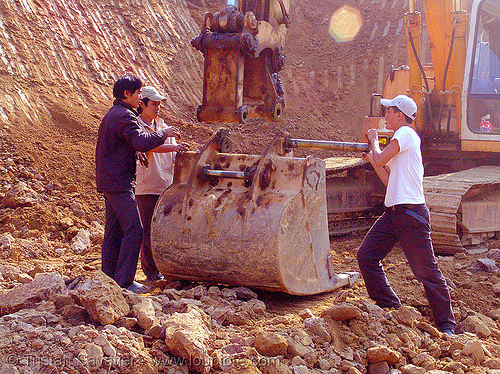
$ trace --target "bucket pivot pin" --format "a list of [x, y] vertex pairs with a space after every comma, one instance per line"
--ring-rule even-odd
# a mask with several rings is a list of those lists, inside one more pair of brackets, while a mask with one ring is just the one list
[[215, 165], [213, 169], [210, 165], [207, 164], [202, 168], [201, 173], [201, 179], [202, 179], [214, 186], [218, 184], [220, 179], [237, 179], [244, 180], [245, 187], [249, 187], [252, 183], [256, 168], [246, 166], [243, 171], [239, 171], [221, 170], [221, 167], [219, 165]]

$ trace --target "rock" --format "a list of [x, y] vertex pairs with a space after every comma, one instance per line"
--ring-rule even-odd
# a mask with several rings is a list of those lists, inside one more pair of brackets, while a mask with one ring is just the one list
[[67, 305], [62, 307], [58, 312], [65, 317], [70, 320], [79, 322], [81, 323], [86, 321], [89, 316], [88, 312], [85, 308], [75, 304], [71, 305]]
[[497, 283], [492, 286], [492, 290], [493, 292], [496, 296], [500, 296], [500, 282]]
[[371, 302], [366, 300], [362, 300], [361, 305], [362, 303], [363, 310], [364, 310], [372, 316], [377, 318], [381, 316], [384, 312], [384, 310], [375, 304]]
[[309, 374], [310, 372], [306, 365], [296, 365], [294, 366], [292, 366], [294, 374]]
[[465, 355], [470, 356], [473, 358], [475, 363], [478, 364], [482, 363], [485, 359], [487, 354], [490, 355], [488, 351], [479, 340], [473, 339], [475, 340], [469, 340], [465, 345], [461, 353]]
[[20, 283], [25, 284], [31, 283], [33, 280], [33, 279], [29, 274], [23, 273], [21, 273], [17, 275], [16, 280], [17, 281]]
[[18, 279], [17, 278], [19, 277], [20, 271], [17, 267], [10, 265], [4, 265], [0, 266], [0, 274], [4, 279], [13, 281]]
[[153, 326], [157, 320], [156, 318], [154, 306], [152, 300], [147, 298], [143, 298], [142, 301], [132, 306], [132, 311], [137, 319], [139, 325], [142, 329], [147, 330]]
[[89, 251], [91, 244], [90, 235], [89, 237], [88, 231], [84, 229], [80, 229], [77, 235], [72, 238], [71, 243], [71, 248], [75, 254], [79, 254], [79, 255], [87, 253]]
[[500, 272], [500, 269], [496, 265], [495, 260], [488, 258], [484, 258], [482, 259], [478, 259], [477, 262], [480, 268], [485, 271], [493, 273], [497, 273]]
[[308, 318], [315, 317], [315, 316], [309, 308], [308, 308], [301, 310], [298, 314], [302, 319], [306, 319]]
[[90, 367], [94, 369], [98, 368], [102, 365], [103, 355], [104, 357], [103, 351], [101, 347], [93, 343], [87, 343], [85, 347], [85, 351], [87, 354], [87, 362]]
[[59, 274], [54, 272], [52, 273], [47, 273], [36, 276], [34, 280], [30, 283], [13, 289], [5, 294], [0, 294], [0, 315], [10, 314], [25, 308], [34, 308], [37, 303], [43, 300], [49, 300], [52, 295], [59, 293], [63, 294], [67, 292], [64, 281], [64, 278]]
[[424, 331], [435, 337], [441, 337], [442, 334], [438, 329], [426, 322], [421, 321], [416, 324], [416, 327], [423, 331]]
[[168, 350], [175, 356], [183, 357], [190, 369], [199, 373], [208, 373], [212, 367], [212, 361], [208, 354], [208, 350], [207, 345], [210, 340], [210, 334], [207, 326], [209, 317], [203, 312], [195, 308], [193, 308], [186, 313], [174, 313], [162, 322], [166, 326], [165, 333], [165, 343]]
[[299, 342], [298, 342], [291, 338], [286, 339], [288, 343], [287, 352], [287, 357], [293, 357], [298, 356], [304, 358], [314, 352], [314, 350], [310, 347], [306, 346]]
[[125, 317], [121, 317], [123, 318], [118, 319], [115, 324], [118, 327], [123, 327], [127, 329], [128, 330], [130, 330], [138, 324], [138, 320], [135, 318]]
[[74, 221], [71, 218], [67, 217], [62, 217], [58, 222], [59, 226], [61, 226], [61, 228], [65, 230], [74, 225]]
[[487, 254], [487, 256], [488, 258], [494, 260], [492, 261], [496, 261], [500, 260], [500, 249], [496, 248], [495, 249], [491, 249]]
[[491, 369], [500, 369], [500, 358], [488, 358], [483, 362], [483, 366], [488, 368]]
[[19, 370], [14, 366], [10, 364], [4, 364], [0, 366], [0, 374], [20, 374]]
[[207, 293], [210, 296], [219, 296], [221, 292], [220, 288], [217, 286], [212, 286], [208, 288]]
[[261, 360], [259, 360], [259, 362], [258, 366], [262, 373], [263, 374], [293, 374], [293, 373], [289, 366], [284, 362], [279, 361], [275, 361], [267, 362], [268, 361], [261, 362]]
[[122, 290], [115, 281], [99, 270], [98, 270], [83, 284], [78, 288], [78, 297], [81, 303], [85, 308], [93, 320], [97, 321], [104, 325], [113, 324], [119, 319], [129, 314], [130, 309], [123, 295]]
[[29, 207], [35, 205], [38, 200], [38, 195], [35, 191], [31, 189], [23, 182], [19, 182], [17, 185], [7, 192], [5, 196], [0, 203], [0, 208], [5, 207], [13, 208], [22, 207]]
[[10, 233], [5, 233], [1, 235], [0, 236], [0, 249], [10, 249], [15, 240]]
[[193, 293], [193, 298], [200, 300], [202, 297], [207, 295], [207, 289], [206, 287], [202, 285], [198, 285], [192, 289]]
[[467, 368], [463, 363], [456, 361], [451, 361], [444, 366], [443, 369], [446, 372], [456, 372], [459, 370], [465, 371]]
[[471, 315], [464, 319], [458, 326], [457, 331], [464, 332], [470, 332], [475, 333], [478, 337], [485, 338], [491, 335], [491, 331], [485, 323], [476, 315]]
[[390, 374], [390, 369], [389, 364], [385, 361], [381, 361], [383, 362], [371, 363], [368, 366], [368, 373], [371, 374]]
[[144, 332], [146, 336], [147, 335], [150, 336], [156, 339], [163, 339], [163, 341], [165, 337], [164, 334], [164, 330], [161, 324], [153, 324], [149, 329]]
[[399, 322], [404, 324], [410, 327], [413, 327], [417, 321], [421, 321], [422, 317], [421, 313], [415, 308], [410, 306], [403, 305], [395, 314], [396, 318]]
[[80, 203], [74, 201], [70, 203], [70, 209], [76, 217], [84, 217], [85, 215], [85, 211]]
[[287, 353], [288, 343], [286, 338], [278, 334], [272, 332], [268, 332], [261, 330], [256, 333], [254, 345], [256, 349], [261, 355], [266, 356], [285, 356]]
[[260, 300], [256, 299], [252, 299], [247, 302], [248, 305], [254, 314], [260, 315], [263, 314], [266, 310], [266, 306], [264, 302]]
[[392, 365], [396, 364], [401, 358], [401, 354], [398, 352], [388, 347], [382, 346], [375, 346], [377, 347], [372, 347], [367, 350], [367, 357], [368, 363], [376, 363], [380, 362], [385, 361]]
[[400, 368], [402, 374], [423, 374], [427, 373], [427, 370], [421, 367], [420, 367], [410, 364], [406, 365], [404, 365], [404, 366]]
[[96, 221], [92, 221], [90, 224], [89, 233], [90, 238], [93, 244], [97, 244], [102, 242], [104, 235], [104, 228], [100, 223]]
[[340, 303], [342, 304], [335, 305], [329, 308], [322, 312], [321, 317], [329, 316], [333, 319], [343, 321], [350, 320], [361, 316], [361, 310], [355, 306], [351, 304], [347, 303]]
[[427, 370], [432, 370], [436, 368], [436, 362], [434, 358], [429, 354], [425, 352], [417, 354], [414, 358], [413, 356], [412, 362], [414, 365], [419, 366]]
[[227, 371], [227, 374], [262, 374], [261, 370], [259, 370], [258, 366], [257, 368], [251, 360], [247, 359], [239, 359], [236, 366]]
[[304, 325], [306, 330], [313, 336], [320, 340], [320, 341], [330, 343], [332, 338], [326, 327], [325, 321], [319, 317], [312, 317], [304, 320]]
[[233, 288], [233, 289], [236, 293], [238, 299], [246, 301], [248, 301], [252, 299], [257, 299], [258, 295], [250, 289], [246, 287], [236, 287], [238, 288]]

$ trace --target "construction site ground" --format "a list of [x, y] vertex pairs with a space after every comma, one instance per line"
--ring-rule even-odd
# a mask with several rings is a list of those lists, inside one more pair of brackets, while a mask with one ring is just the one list
[[[247, 301], [232, 296], [220, 286], [221, 295], [208, 292], [211, 285], [203, 285], [163, 281], [155, 283], [149, 297], [162, 312], [161, 318], [195, 309], [204, 315], [207, 338], [199, 340], [206, 356], [228, 355], [249, 360], [242, 366], [211, 365], [209, 372], [286, 373], [390, 373], [422, 373], [442, 370], [455, 373], [500, 373], [500, 275], [494, 266], [484, 267], [482, 259], [495, 258], [500, 241], [495, 239], [454, 256], [438, 257], [439, 265], [449, 285], [459, 333], [454, 339], [435, 332], [422, 285], [415, 279], [398, 245], [383, 263], [389, 279], [404, 306], [416, 308], [416, 316], [410, 322], [394, 311], [374, 311], [361, 278], [352, 287], [314, 296], [297, 296], [253, 290], [266, 307], [245, 314], [240, 310]], [[0, 41], [12, 58], [1, 69], [0, 188], [0, 296], [27, 285], [42, 274], [56, 272], [69, 281], [81, 276], [81, 284], [100, 269], [100, 245], [104, 215], [104, 198], [95, 191], [94, 152], [99, 121], [110, 106], [113, 79], [123, 71], [141, 72], [138, 62], [118, 63], [101, 51], [81, 25], [79, 38], [81, 55], [92, 54], [103, 72], [101, 78], [89, 79], [83, 68], [70, 58], [58, 63], [72, 73], [61, 71], [49, 45], [36, 44], [28, 32], [19, 28], [18, 18], [38, 15], [38, 21], [22, 27], [40, 27], [46, 37], [52, 35], [53, 46], [63, 45], [71, 56], [71, 42], [64, 42], [64, 25], [77, 29], [77, 20], [64, 14], [64, 2], [53, 2], [44, 13], [42, 3], [21, 4], [2, 2], [0, 11], [12, 36], [0, 35]], [[128, 28], [122, 41], [128, 40], [140, 57], [152, 50], [168, 62], [162, 84], [169, 97], [167, 108], [162, 108], [161, 117], [181, 129], [183, 139], [196, 150], [220, 127], [230, 128], [234, 152], [259, 154], [281, 128], [300, 138], [358, 141], [363, 117], [368, 113], [371, 93], [379, 91], [392, 63], [398, 65], [406, 60], [402, 10], [407, 1], [356, 1], [322, 0], [292, 1], [292, 22], [285, 45], [287, 60], [282, 76], [286, 98], [284, 120], [276, 124], [254, 119], [245, 124], [197, 123], [195, 113], [201, 98], [202, 56], [190, 51], [189, 40], [197, 34], [204, 12], [220, 10], [222, 1], [185, 1], [153, 3], [172, 11], [170, 40], [173, 50], [149, 32], [155, 26], [142, 14], [147, 2], [107, 4], [99, 10], [122, 13]], [[0, 373], [76, 373], [87, 372], [186, 373], [204, 370], [188, 363], [158, 363], [158, 357], [176, 357], [165, 341], [166, 327], [156, 336], [137, 324], [120, 321], [131, 333], [129, 341], [86, 314], [75, 296], [73, 302], [78, 313], [63, 314], [52, 294], [12, 314], [0, 309]], [[338, 43], [327, 33], [331, 14], [346, 3], [360, 9], [364, 24], [353, 42]], [[359, 271], [355, 255], [364, 233], [330, 238], [336, 272]], [[255, 343], [262, 331], [285, 337], [286, 348], [266, 350]], [[340, 304], [356, 307], [360, 316], [337, 321], [326, 312]], [[399, 359], [385, 358], [376, 363], [367, 356], [368, 348], [387, 346]], [[25, 52], [22, 45], [31, 45], [33, 58], [24, 56], [27, 70], [37, 68], [38, 73], [22, 74], [14, 54]], [[105, 362], [114, 350], [119, 357], [144, 359], [146, 364], [128, 366]], [[91, 233], [89, 247], [76, 247], [74, 239], [83, 228]], [[256, 364], [251, 357], [276, 357], [281, 365]], [[212, 312], [222, 306], [229, 308], [222, 323]], [[161, 70], [152, 78], [151, 70], [144, 69], [149, 84], [157, 85]], [[112, 349], [94, 342], [105, 332]], [[79, 3], [68, 8], [87, 9], [93, 3]], [[69, 360], [54, 365], [52, 353]], [[298, 338], [304, 350], [291, 348]], [[145, 276], [139, 268], [135, 279], [143, 281]], [[127, 295], [131, 307], [141, 302]], [[89, 357], [100, 357], [99, 365], [93, 365]], [[316, 152], [317, 157], [331, 157], [329, 152]], [[274, 337], [265, 341], [269, 347], [278, 338]], [[149, 37], [137, 40], [141, 30]], [[87, 362], [78, 355], [85, 350]], [[127, 318], [138, 321], [131, 311]], [[73, 74], [75, 85], [67, 85]]]

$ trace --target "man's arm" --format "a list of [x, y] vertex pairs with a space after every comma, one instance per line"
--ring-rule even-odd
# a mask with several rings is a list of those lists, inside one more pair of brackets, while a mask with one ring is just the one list
[[380, 150], [379, 142], [378, 137], [378, 131], [375, 129], [369, 129], [367, 133], [367, 137], [369, 141], [371, 151], [373, 155], [373, 166], [382, 167], [386, 165], [388, 161], [392, 159], [400, 150], [399, 143], [397, 139], [392, 139], [390, 143], [385, 147], [383, 151]]
[[372, 165], [378, 176], [385, 186], [387, 186], [389, 177], [390, 171], [389, 167], [386, 165], [381, 167], [376, 165], [373, 159], [373, 152], [371, 151], [368, 153], [363, 153], [362, 156], [363, 160], [368, 160]]
[[163, 129], [150, 133], [146, 132], [139, 124], [136, 118], [131, 115], [127, 115], [120, 118], [119, 124], [121, 128], [120, 134], [134, 150], [140, 152], [146, 152], [163, 144], [168, 136], [168, 130]]
[[177, 143], [173, 144], [164, 144], [157, 147], [152, 150], [152, 152], [160, 153], [164, 153], [175, 152], [183, 153], [189, 150], [189, 145], [186, 143], [182, 143], [178, 144]]

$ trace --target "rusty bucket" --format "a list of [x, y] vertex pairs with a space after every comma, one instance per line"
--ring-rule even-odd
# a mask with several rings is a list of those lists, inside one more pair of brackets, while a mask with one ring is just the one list
[[189, 152], [177, 156], [173, 183], [162, 195], [157, 204], [153, 217], [151, 239], [154, 259], [160, 272], [170, 280], [186, 280], [235, 286], [243, 286], [300, 295], [314, 294], [332, 290], [351, 283], [358, 277], [356, 273], [336, 274], [332, 264], [328, 231], [325, 183], [325, 161], [314, 157], [291, 157], [283, 151], [284, 137], [277, 136], [262, 155], [235, 154], [221, 151], [221, 145], [225, 144], [219, 131], [199, 152]]

